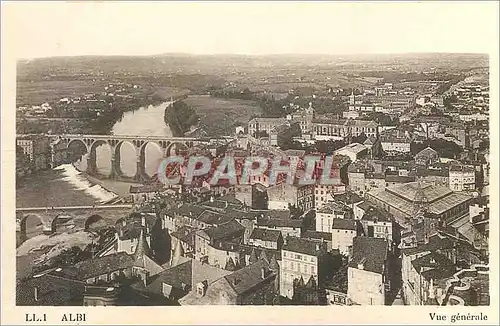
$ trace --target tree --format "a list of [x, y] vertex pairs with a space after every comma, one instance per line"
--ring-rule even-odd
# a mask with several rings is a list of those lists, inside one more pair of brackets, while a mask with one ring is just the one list
[[333, 141], [334, 140], [323, 141], [321, 140], [316, 142], [314, 146], [315, 146], [316, 151], [329, 155], [333, 153], [335, 151], [345, 146], [346, 144], [343, 140], [339, 140]]
[[254, 132], [254, 133], [253, 137], [258, 138], [268, 138], [269, 136], [269, 135], [266, 130], [262, 130], [258, 131]]
[[357, 143], [362, 144], [367, 140], [367, 136], [363, 133], [361, 133], [361, 134], [352, 138], [352, 143]]
[[463, 150], [462, 147], [453, 142], [442, 139], [434, 139], [430, 140], [427, 140], [423, 142], [419, 143], [411, 143], [411, 154], [415, 155], [426, 147], [430, 147], [438, 152], [439, 156], [442, 157], [452, 159], [456, 159]]
[[294, 123], [288, 128], [278, 134], [277, 139], [278, 146], [283, 150], [294, 149], [302, 149], [302, 145], [300, 143], [293, 140], [294, 137], [300, 137], [301, 135], [301, 131], [300, 126], [298, 123]]
[[289, 202], [288, 206], [290, 213], [291, 218], [293, 219], [297, 219], [301, 217], [304, 213], [304, 212], [300, 207], [296, 207], [296, 205], [294, 204], [290, 204]]

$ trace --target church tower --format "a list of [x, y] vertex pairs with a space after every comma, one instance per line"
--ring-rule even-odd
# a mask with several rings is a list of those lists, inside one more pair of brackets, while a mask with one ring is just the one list
[[151, 260], [152, 252], [149, 246], [144, 233], [144, 228], [141, 228], [140, 234], [134, 255], [133, 275], [138, 276], [142, 281], [145, 285], [147, 283], [147, 279], [149, 275], [149, 272], [147, 268], [148, 260]]
[[349, 97], [349, 104], [351, 105], [355, 105], [355, 100], [354, 89], [352, 89], [351, 95]]

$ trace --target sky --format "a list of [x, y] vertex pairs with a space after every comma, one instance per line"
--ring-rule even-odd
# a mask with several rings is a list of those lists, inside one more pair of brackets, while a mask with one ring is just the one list
[[245, 2], [148, 2], [144, 3], [128, 2], [75, 2], [40, 2], [2, 3], [2, 31], [7, 34], [12, 43], [9, 47], [15, 52], [17, 58], [31, 58], [51, 56], [92, 55], [145, 55], [167, 53], [220, 54], [350, 54], [434, 52], [488, 53], [498, 45], [498, 2], [379, 2], [375, 3], [359, 2], [259, 2], [255, 3]]

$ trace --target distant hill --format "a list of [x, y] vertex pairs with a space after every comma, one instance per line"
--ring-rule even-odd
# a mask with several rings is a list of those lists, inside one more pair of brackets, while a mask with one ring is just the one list
[[227, 74], [231, 72], [273, 67], [278, 68], [303, 67], [303, 66], [329, 69], [344, 66], [350, 68], [369, 69], [371, 65], [400, 67], [410, 67], [417, 70], [436, 69], [469, 69], [479, 67], [488, 67], [488, 56], [484, 54], [428, 53], [400, 54], [346, 55], [325, 55], [321, 54], [289, 55], [236, 55], [232, 54], [210, 55], [198, 55], [178, 53], [158, 54], [160, 55], [138, 56], [86, 56], [42, 58], [18, 62], [18, 77], [22, 79], [27, 76], [31, 76], [49, 73], [56, 73], [65, 70], [76, 74], [80, 73], [97, 74], [101, 72], [105, 74], [112, 74], [116, 72], [125, 72], [133, 74], [172, 73]]

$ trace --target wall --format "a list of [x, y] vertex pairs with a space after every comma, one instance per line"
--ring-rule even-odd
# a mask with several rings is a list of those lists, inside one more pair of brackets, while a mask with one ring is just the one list
[[332, 249], [337, 249], [342, 253], [346, 255], [350, 254], [349, 253], [349, 246], [352, 246], [353, 242], [353, 238], [357, 236], [357, 232], [354, 230], [349, 230], [333, 229], [331, 230], [332, 236]]
[[382, 149], [386, 152], [394, 152], [409, 153], [410, 151], [410, 144], [409, 142], [405, 143], [393, 142], [387, 142], [381, 141]]
[[357, 269], [358, 268], [348, 267], [348, 298], [358, 305], [385, 305], [385, 293], [383, 278], [381, 274], [374, 273], [369, 271]]
[[307, 282], [313, 274], [317, 276], [318, 270], [318, 257], [282, 250], [282, 262], [280, 266], [280, 294], [289, 298], [292, 299], [293, 295], [293, 280], [302, 276], [305, 282]]

